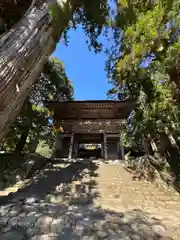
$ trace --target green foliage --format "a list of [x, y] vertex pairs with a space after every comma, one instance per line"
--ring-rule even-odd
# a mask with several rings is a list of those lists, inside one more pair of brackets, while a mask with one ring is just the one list
[[[85, 33], [89, 39], [89, 47], [93, 47], [96, 52], [101, 51], [102, 49], [102, 44], [98, 40], [98, 38], [102, 32], [104, 26], [109, 24], [109, 20], [110, 16], [109, 14], [110, 10], [110, 7], [107, 0], [94, 0], [90, 1], [86, 0], [71, 0], [68, 6], [62, 8], [58, 3], [52, 4], [48, 6], [50, 14], [54, 28], [54, 38], [57, 43], [61, 34], [63, 33], [66, 44], [68, 41], [67, 33], [70, 28], [75, 28], [81, 24]], [[66, 24], [69, 22], [69, 25]]]
[[179, 124], [179, 106], [177, 102], [179, 102], [180, 79], [179, 75], [180, 57], [180, 17], [179, 13], [180, 3], [178, 0], [156, 1], [145, 1], [133, 0], [125, 1], [117, 1], [117, 14], [115, 20], [114, 39], [114, 43], [109, 52], [109, 59], [106, 66], [109, 76], [113, 78], [112, 83], [114, 84], [116, 91], [111, 90], [109, 95], [117, 95], [122, 88], [120, 87], [125, 85], [125, 96], [134, 100], [136, 104], [134, 111], [131, 117], [131, 123], [128, 130], [130, 140], [132, 144], [137, 143], [144, 136], [150, 135], [155, 139], [166, 127], [173, 133], [178, 132]]
[[36, 152], [42, 156], [49, 158], [51, 157], [53, 152], [49, 145], [48, 145], [46, 141], [40, 141], [37, 147]]

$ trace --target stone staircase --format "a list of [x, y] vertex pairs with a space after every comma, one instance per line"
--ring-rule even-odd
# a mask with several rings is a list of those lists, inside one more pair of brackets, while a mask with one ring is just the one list
[[161, 220], [166, 226], [171, 236], [175, 236], [175, 239], [180, 239], [180, 195], [173, 189], [169, 188], [164, 184], [159, 186], [150, 183], [146, 181], [133, 180], [132, 175], [124, 169], [123, 164], [101, 164], [97, 172], [98, 176], [96, 180], [98, 183], [98, 187], [99, 197], [96, 201], [102, 208], [109, 209], [117, 212], [121, 212], [130, 211], [136, 209], [142, 210], [148, 214], [150, 218], [156, 218]]
[[122, 163], [103, 163], [99, 161], [94, 162], [90, 161], [88, 162], [61, 164], [52, 164], [42, 170], [40, 174], [32, 185], [18, 192], [11, 197], [6, 204], [0, 205], [0, 240], [19, 240], [23, 239], [34, 240], [57, 240], [62, 239], [69, 240], [74, 239], [91, 240], [112, 239], [137, 240], [180, 240], [180, 201], [179, 194], [165, 186], [156, 186], [148, 182], [142, 181], [134, 181], [131, 174], [126, 171]]

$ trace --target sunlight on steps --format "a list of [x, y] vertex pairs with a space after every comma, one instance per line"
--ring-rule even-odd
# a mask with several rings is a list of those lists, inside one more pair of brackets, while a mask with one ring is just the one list
[[20, 181], [13, 185], [13, 186], [6, 188], [2, 191], [0, 191], [0, 196], [7, 196], [11, 193], [14, 193], [28, 185], [32, 183], [30, 182], [33, 180], [23, 180], [25, 181]]

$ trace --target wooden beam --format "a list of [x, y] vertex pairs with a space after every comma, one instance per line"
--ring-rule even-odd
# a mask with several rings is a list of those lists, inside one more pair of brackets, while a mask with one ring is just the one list
[[59, 133], [59, 134], [62, 139], [66, 137], [71, 137], [72, 135], [72, 133]]

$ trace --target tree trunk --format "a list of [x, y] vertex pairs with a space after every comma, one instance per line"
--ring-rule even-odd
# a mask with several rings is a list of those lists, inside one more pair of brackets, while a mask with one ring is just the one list
[[153, 153], [157, 153], [158, 151], [158, 150], [157, 146], [155, 142], [151, 136], [152, 135], [148, 134], [147, 137], [150, 144], [151, 148], [153, 152]]
[[148, 143], [146, 138], [145, 137], [144, 135], [142, 138], [142, 145], [146, 154], [149, 155], [150, 154], [149, 149]]
[[22, 134], [21, 135], [20, 139], [16, 146], [16, 148], [14, 152], [16, 154], [20, 155], [24, 149], [26, 142], [28, 136], [30, 131], [31, 125], [27, 125], [24, 130]]
[[39, 143], [39, 136], [37, 136], [33, 139], [31, 140], [33, 140], [30, 145], [30, 153], [35, 153], [36, 150]]
[[169, 74], [170, 80], [170, 81], [175, 83], [177, 88], [179, 91], [175, 93], [178, 95], [176, 96], [179, 100], [180, 95], [179, 97], [180, 85], [180, 77], [179, 70], [174, 67], [174, 68], [167, 72]]
[[175, 149], [180, 150], [178, 144], [177, 144], [175, 139], [172, 134], [166, 126], [165, 129], [165, 133], [169, 141], [172, 148]]
[[[5, 35], [0, 40], [0, 133], [0, 141], [5, 136], [11, 124], [15, 119], [19, 112], [22, 106], [24, 101], [28, 95], [31, 87], [40, 73], [47, 58], [55, 49], [56, 44], [52, 36], [54, 35], [54, 27], [48, 11], [47, 5], [43, 4], [40, 6], [36, 5], [29, 10], [25, 16]], [[63, 21], [62, 26], [62, 30], [67, 24], [72, 15], [66, 16], [66, 11], [61, 11]], [[63, 1], [64, 2], [63, 8], [66, 7], [68, 1]]]
[[165, 150], [164, 144], [164, 140], [162, 136], [161, 132], [159, 132], [156, 137], [155, 141], [157, 148], [157, 150], [160, 154], [162, 157], [164, 154], [164, 148]]

